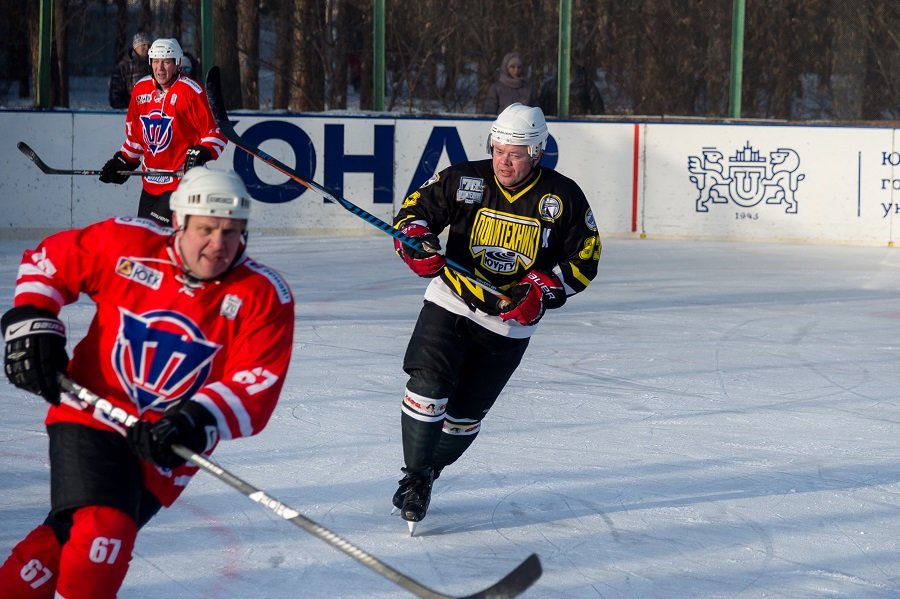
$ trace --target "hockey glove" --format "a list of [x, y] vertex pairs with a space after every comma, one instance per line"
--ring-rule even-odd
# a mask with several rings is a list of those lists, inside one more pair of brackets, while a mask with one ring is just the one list
[[59, 373], [64, 373], [68, 365], [68, 356], [65, 349], [66, 339], [65, 326], [54, 314], [47, 310], [37, 308], [31, 305], [23, 305], [12, 308], [3, 315], [0, 321], [5, 342], [5, 371], [10, 383], [24, 390], [41, 395], [50, 403], [58, 405], [60, 400]]
[[421, 277], [430, 278], [437, 276], [446, 265], [446, 258], [438, 253], [441, 248], [439, 238], [425, 226], [415, 223], [410, 223], [400, 228], [401, 232], [419, 242], [424, 251], [417, 250], [395, 239], [394, 244], [396, 253], [402, 258], [413, 272]]
[[535, 325], [540, 321], [546, 309], [558, 308], [566, 302], [566, 294], [561, 282], [554, 274], [547, 274], [537, 271], [531, 271], [512, 289], [510, 296], [514, 303], [500, 308], [500, 318], [505, 321], [514, 320], [523, 325]]
[[127, 161], [120, 152], [116, 152], [112, 158], [106, 162], [102, 168], [99, 180], [104, 183], [108, 183], [123, 184], [128, 180], [129, 176], [124, 174], [120, 174], [119, 171], [132, 171], [137, 168], [138, 164], [133, 164]]
[[174, 468], [185, 463], [185, 460], [173, 452], [172, 446], [176, 444], [181, 445], [196, 453], [201, 453], [214, 445], [219, 437], [214, 416], [199, 403], [192, 401], [184, 401], [168, 409], [163, 417], [154, 423], [144, 420], [137, 421], [127, 432], [127, 438], [133, 452], [139, 457], [166, 468]]
[[185, 172], [192, 168], [202, 166], [212, 159], [212, 155], [209, 149], [200, 145], [195, 145], [188, 148], [184, 165]]

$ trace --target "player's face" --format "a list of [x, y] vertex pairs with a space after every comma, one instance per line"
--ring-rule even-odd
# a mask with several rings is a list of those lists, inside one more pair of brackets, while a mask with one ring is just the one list
[[188, 216], [185, 229], [179, 232], [179, 250], [184, 264], [195, 277], [205, 280], [215, 279], [222, 275], [230, 267], [241, 248], [243, 241], [242, 234], [247, 222], [243, 220], [204, 216]]
[[169, 87], [174, 80], [177, 73], [177, 67], [174, 59], [168, 58], [161, 59], [153, 58], [151, 61], [151, 68], [154, 78], [159, 85], [165, 89]]
[[494, 143], [492, 153], [493, 171], [500, 183], [507, 187], [514, 187], [521, 182], [529, 175], [533, 168], [532, 159], [529, 155], [527, 146], [502, 144]]

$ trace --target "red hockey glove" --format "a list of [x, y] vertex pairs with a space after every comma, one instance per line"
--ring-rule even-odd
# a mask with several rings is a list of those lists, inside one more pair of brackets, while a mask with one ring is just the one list
[[128, 162], [121, 153], [117, 151], [112, 158], [105, 163], [101, 170], [99, 180], [104, 183], [108, 183], [123, 184], [128, 180], [129, 176], [121, 173], [118, 171], [132, 171], [136, 169], [138, 165]]
[[212, 155], [209, 149], [200, 145], [190, 146], [186, 152], [186, 157], [184, 165], [184, 171], [186, 172], [192, 168], [202, 166], [212, 159]]
[[514, 303], [501, 308], [500, 318], [505, 321], [514, 320], [523, 325], [536, 325], [542, 317], [546, 309], [558, 308], [564, 304], [566, 300], [565, 290], [560, 280], [554, 274], [547, 274], [537, 271], [531, 271], [512, 289], [510, 296]]
[[49, 402], [55, 405], [60, 402], [60, 389], [57, 376], [66, 371], [69, 360], [65, 349], [66, 341], [65, 326], [52, 312], [29, 305], [21, 305], [8, 310], [0, 320], [5, 342], [5, 371], [10, 383], [20, 388], [42, 396]]
[[431, 278], [437, 276], [446, 265], [446, 258], [438, 253], [441, 248], [439, 238], [426, 227], [416, 223], [410, 223], [400, 228], [401, 232], [419, 242], [422, 246], [424, 251], [416, 250], [395, 239], [394, 243], [397, 254], [403, 259], [413, 272], [422, 277]]

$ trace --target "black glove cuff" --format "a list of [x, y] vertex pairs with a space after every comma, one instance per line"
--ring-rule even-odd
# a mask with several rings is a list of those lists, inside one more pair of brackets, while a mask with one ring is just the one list
[[139, 165], [139, 163], [133, 163], [126, 159], [124, 155], [118, 150], [113, 157], [114, 159], [122, 164], [122, 168], [119, 170], [135, 170]]
[[186, 440], [185, 446], [196, 452], [201, 453], [212, 447], [218, 440], [218, 433], [217, 422], [213, 414], [207, 409], [196, 401], [188, 400], [174, 406], [174, 410], [188, 420], [193, 430], [196, 434], [192, 440]]
[[[55, 334], [65, 338], [66, 333], [64, 324], [51, 311], [26, 304], [14, 307], [9, 310], [0, 317], [0, 325], [5, 341], [9, 341], [28, 334], [42, 333]], [[20, 323], [20, 326], [13, 326]]]

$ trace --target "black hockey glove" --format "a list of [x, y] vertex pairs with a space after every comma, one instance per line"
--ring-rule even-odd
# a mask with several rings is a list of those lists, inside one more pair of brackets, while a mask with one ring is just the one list
[[99, 179], [102, 183], [107, 183], [124, 184], [130, 176], [118, 173], [118, 171], [132, 171], [137, 168], [138, 164], [133, 164], [127, 161], [120, 152], [116, 152], [113, 157], [104, 164]]
[[505, 321], [514, 320], [523, 325], [534, 325], [538, 323], [544, 314], [546, 309], [558, 308], [566, 302], [566, 295], [561, 281], [554, 274], [547, 274], [537, 271], [531, 271], [511, 290], [510, 297], [514, 303], [500, 308], [500, 318]]
[[133, 452], [139, 457], [166, 468], [174, 468], [185, 463], [185, 460], [173, 452], [172, 445], [179, 444], [196, 453], [201, 453], [214, 445], [218, 438], [218, 432], [214, 416], [203, 406], [193, 401], [184, 401], [168, 409], [163, 417], [154, 423], [141, 419], [128, 429], [127, 438]]
[[41, 395], [49, 402], [55, 405], [59, 405], [60, 393], [58, 374], [66, 371], [68, 364], [68, 356], [65, 349], [66, 340], [65, 325], [51, 312], [28, 304], [12, 308], [0, 318], [0, 322], [5, 342], [5, 371], [10, 383], [24, 390]]
[[184, 165], [185, 172], [195, 167], [202, 166], [212, 159], [212, 155], [209, 149], [203, 146], [196, 145], [190, 147], [186, 152], [186, 157]]

